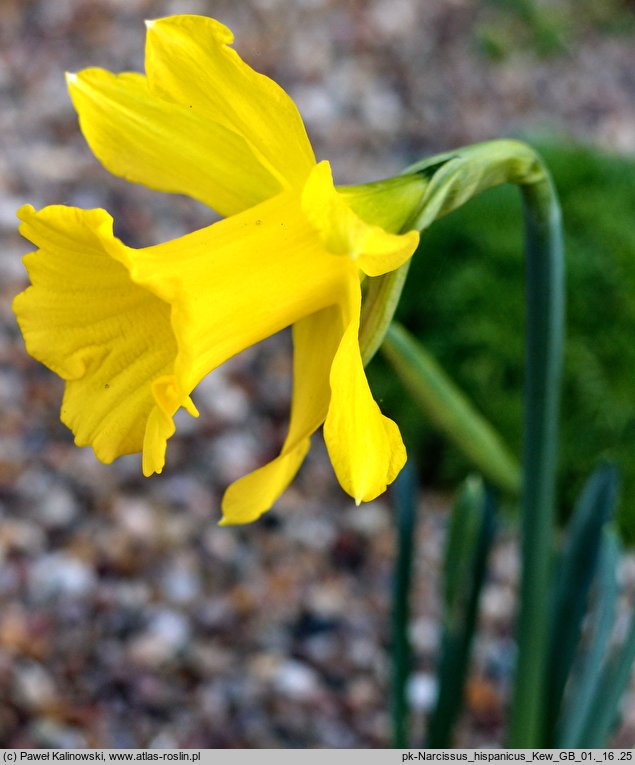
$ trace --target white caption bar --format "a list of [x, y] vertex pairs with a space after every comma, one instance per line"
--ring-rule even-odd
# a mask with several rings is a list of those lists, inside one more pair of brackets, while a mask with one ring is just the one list
[[136, 749], [0, 749], [0, 763], [12, 763], [16, 765], [44, 762], [88, 763], [101, 762], [111, 765], [126, 763], [199, 763], [203, 765], [240, 765], [257, 761], [268, 763], [274, 758], [276, 765], [296, 765], [301, 757], [302, 765], [311, 765], [326, 762], [330, 765], [361, 763], [365, 765], [402, 765], [406, 763], [502, 763], [507, 762], [572, 764], [577, 763], [606, 765], [610, 763], [629, 763], [634, 759], [632, 750], [618, 749], [561, 749], [557, 750], [487, 749], [408, 750], [390, 749], [302, 749], [288, 749], [284, 750], [264, 749], [247, 750], [243, 749], [154, 749], [150, 750]]

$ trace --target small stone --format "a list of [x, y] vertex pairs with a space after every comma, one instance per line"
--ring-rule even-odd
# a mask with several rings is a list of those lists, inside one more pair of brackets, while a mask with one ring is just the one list
[[43, 530], [31, 521], [16, 519], [5, 519], [0, 526], [0, 554], [3, 550], [30, 554], [28, 555], [39, 553], [43, 548], [45, 544], [45, 536]]
[[21, 653], [28, 647], [30, 640], [30, 633], [27, 619], [25, 611], [16, 603], [11, 603], [8, 607], [4, 608], [0, 615], [0, 648], [13, 653]]
[[419, 672], [413, 674], [408, 683], [407, 690], [408, 703], [413, 710], [425, 712], [429, 711], [435, 703], [438, 692], [438, 685], [435, 677], [431, 674], [423, 672]]
[[141, 497], [121, 495], [114, 502], [113, 508], [119, 527], [127, 533], [132, 539], [148, 543], [152, 543], [156, 538], [158, 530], [157, 513], [148, 500]]
[[291, 538], [300, 542], [307, 547], [315, 550], [324, 551], [328, 549], [333, 543], [335, 535], [335, 530], [332, 523], [325, 518], [314, 515], [312, 516], [305, 516], [298, 518], [292, 516], [287, 523], [288, 534]]
[[243, 421], [248, 415], [250, 406], [248, 398], [244, 390], [229, 381], [227, 370], [223, 367], [219, 367], [201, 381], [196, 389], [195, 398], [195, 403], [206, 410], [209, 416], [214, 418], [215, 423], [233, 423]]
[[506, 623], [509, 618], [509, 614], [514, 612], [516, 593], [508, 584], [493, 584], [485, 588], [481, 596], [481, 607], [482, 619], [494, 625], [500, 625]]
[[54, 485], [47, 491], [38, 504], [36, 512], [42, 523], [48, 528], [62, 528], [69, 525], [76, 519], [78, 512], [78, 506], [76, 500], [68, 489], [60, 485]]
[[466, 705], [470, 709], [477, 719], [483, 723], [492, 724], [499, 721], [503, 713], [503, 703], [500, 691], [493, 681], [487, 678], [480, 676], [469, 678], [466, 687]]
[[48, 600], [59, 596], [76, 598], [85, 596], [91, 592], [95, 586], [96, 581], [94, 572], [87, 564], [62, 552], [58, 552], [44, 555], [35, 562], [30, 573], [30, 589], [33, 597], [38, 600]]
[[361, 710], [370, 708], [378, 702], [379, 695], [375, 684], [367, 678], [363, 677], [353, 678], [348, 689], [347, 697], [352, 706], [357, 710]]
[[435, 619], [428, 616], [422, 615], [411, 623], [409, 633], [412, 643], [416, 650], [425, 655], [431, 655], [435, 653], [437, 648], [439, 637], [439, 626]]
[[349, 604], [347, 597], [346, 587], [341, 579], [334, 577], [332, 579], [319, 583], [312, 587], [306, 602], [307, 610], [319, 621], [332, 621], [346, 614]]
[[43, 748], [66, 749], [81, 749], [86, 747], [87, 741], [83, 734], [77, 730], [62, 724], [47, 717], [35, 719], [30, 727], [30, 732], [35, 746]]
[[315, 696], [320, 691], [319, 678], [313, 669], [298, 661], [288, 660], [281, 663], [277, 668], [273, 677], [273, 685], [276, 691], [289, 698], [299, 701], [305, 701]]
[[373, 537], [388, 528], [390, 524], [390, 511], [385, 501], [379, 500], [375, 500], [364, 504], [357, 508], [353, 508], [346, 520], [348, 526], [354, 529], [361, 534], [368, 537]]
[[201, 578], [192, 556], [184, 554], [169, 562], [161, 578], [161, 588], [164, 595], [171, 602], [181, 605], [189, 603], [196, 599], [201, 594]]
[[253, 433], [247, 430], [235, 430], [219, 435], [210, 446], [211, 458], [219, 480], [224, 484], [228, 484], [241, 477], [248, 471], [258, 467], [257, 463], [260, 446], [258, 440]]
[[31, 711], [40, 710], [52, 707], [57, 700], [57, 691], [53, 679], [49, 673], [41, 664], [30, 661], [18, 662], [15, 668], [14, 675], [13, 697], [17, 705], [24, 709]]
[[190, 636], [190, 628], [189, 623], [185, 616], [174, 610], [163, 608], [158, 610], [153, 614], [147, 627], [143, 633], [132, 640], [128, 648], [128, 654], [133, 661], [145, 666], [155, 666], [171, 660], [186, 646]]

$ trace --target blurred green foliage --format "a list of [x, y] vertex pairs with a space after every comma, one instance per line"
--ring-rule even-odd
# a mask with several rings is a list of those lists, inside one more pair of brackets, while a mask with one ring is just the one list
[[493, 60], [499, 60], [520, 49], [533, 51], [541, 56], [549, 56], [563, 53], [570, 49], [579, 39], [595, 32], [603, 34], [630, 34], [635, 28], [635, 13], [631, 0], [557, 0], [550, 2], [535, 0], [484, 0], [480, 7], [475, 32], [475, 40], [480, 51]]
[[[563, 208], [567, 269], [567, 335], [561, 433], [559, 492], [566, 512], [586, 477], [601, 460], [615, 460], [623, 473], [623, 494], [620, 527], [628, 541], [635, 542], [635, 286], [635, 162], [569, 144], [537, 146], [554, 177]], [[422, 236], [397, 313], [397, 318], [414, 333], [519, 455], [521, 443], [524, 348], [524, 265], [520, 198], [517, 189], [507, 185], [487, 192], [433, 225]], [[427, 425], [383, 360], [377, 359], [369, 370], [373, 389], [385, 412], [398, 421], [410, 450], [417, 454], [423, 480], [427, 485], [450, 486], [463, 479], [469, 467], [462, 456]]]

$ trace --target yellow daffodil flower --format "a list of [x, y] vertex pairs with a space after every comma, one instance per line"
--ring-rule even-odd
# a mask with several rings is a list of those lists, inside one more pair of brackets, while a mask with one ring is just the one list
[[225, 219], [176, 240], [141, 249], [130, 248], [113, 235], [113, 220], [107, 212], [52, 205], [37, 212], [28, 205], [20, 209], [21, 233], [39, 248], [24, 258], [32, 284], [15, 299], [14, 307], [29, 353], [67, 381], [60, 418], [71, 429], [79, 446], [90, 445], [104, 464], [123, 454], [142, 452], [145, 476], [163, 471], [167, 441], [175, 431], [173, 416], [182, 407], [197, 416], [190, 394], [202, 378], [232, 356], [285, 327], [294, 325], [294, 388], [289, 430], [279, 457], [229, 486], [223, 501], [223, 523], [242, 523], [254, 520], [271, 507], [292, 480], [308, 450], [311, 436], [323, 423], [327, 449], [340, 484], [358, 503], [376, 498], [397, 475], [407, 456], [396, 424], [381, 414], [367, 383], [358, 342], [362, 279], [398, 268], [414, 253], [418, 232], [397, 233], [409, 214], [392, 208], [378, 213], [384, 229], [364, 217], [371, 186], [337, 191], [327, 162], [317, 163], [296, 106], [280, 87], [245, 64], [231, 47], [232, 33], [220, 23], [205, 17], [177, 16], [148, 23], [145, 75], [89, 69], [68, 77], [69, 89], [84, 135], [96, 155], [109, 171], [157, 190], [187, 194], [216, 209]]

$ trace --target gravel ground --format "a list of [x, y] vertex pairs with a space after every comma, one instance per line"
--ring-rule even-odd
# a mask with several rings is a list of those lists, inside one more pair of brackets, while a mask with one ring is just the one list
[[[119, 235], [136, 247], [171, 238], [208, 223], [212, 213], [188, 199], [155, 193], [109, 176], [92, 157], [81, 136], [64, 86], [63, 73], [96, 64], [116, 71], [143, 68], [144, 19], [180, 12], [206, 13], [231, 25], [242, 57], [289, 89], [302, 111], [318, 156], [331, 158], [338, 182], [357, 182], [390, 175], [425, 154], [488, 138], [549, 132], [584, 140], [606, 148], [635, 154], [635, 49], [632, 38], [581, 30], [568, 50], [545, 60], [524, 45], [496, 64], [478, 53], [478, 32], [492, 22], [492, 6], [471, 0], [302, 0], [204, 1], [112, 0], [2, 0], [0, 7], [0, 669], [0, 746], [369, 747], [388, 745], [388, 617], [394, 541], [390, 496], [357, 509], [337, 486], [318, 437], [300, 477], [268, 516], [247, 528], [218, 528], [219, 499], [226, 484], [275, 454], [284, 436], [290, 389], [290, 343], [285, 332], [234, 359], [207, 379], [196, 394], [201, 420], [184, 419], [170, 444], [165, 475], [144, 480], [137, 456], [103, 467], [88, 450], [77, 449], [58, 419], [62, 383], [25, 354], [9, 305], [26, 280], [19, 260], [28, 248], [15, 231], [15, 210], [21, 203], [103, 206], [115, 215]], [[499, 745], [513, 646], [510, 631], [517, 569], [513, 534], [504, 533], [497, 547], [483, 606], [482, 628], [459, 743], [474, 746]], [[437, 621], [437, 573], [448, 499], [429, 493], [422, 496], [412, 634], [417, 661], [410, 695], [418, 742], [432, 695]], [[616, 744], [635, 746], [635, 710], [629, 702]], [[627, 560], [623, 582], [633, 583], [633, 565]]]

